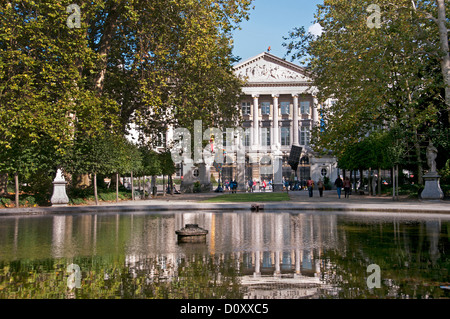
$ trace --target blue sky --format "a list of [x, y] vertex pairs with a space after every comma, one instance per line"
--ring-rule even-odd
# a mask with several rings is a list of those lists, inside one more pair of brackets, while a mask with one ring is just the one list
[[296, 27], [304, 26], [307, 30], [313, 23], [317, 5], [323, 3], [323, 0], [254, 0], [253, 4], [256, 8], [250, 11], [250, 21], [244, 21], [241, 25], [242, 30], [235, 31], [234, 36], [234, 55], [242, 58], [242, 61], [257, 55], [265, 51], [271, 46], [271, 53], [283, 59], [286, 52], [282, 45], [284, 41], [282, 37], [287, 36], [289, 31]]

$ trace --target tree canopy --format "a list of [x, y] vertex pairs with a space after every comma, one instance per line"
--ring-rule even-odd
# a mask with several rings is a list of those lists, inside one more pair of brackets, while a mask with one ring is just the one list
[[[232, 73], [232, 64], [236, 59], [232, 54], [231, 32], [248, 16], [252, 0], [164, 0], [78, 1], [79, 11], [75, 10], [71, 0], [54, 1], [9, 0], [0, 2], [0, 173], [32, 172], [39, 168], [54, 172], [59, 164], [75, 171], [106, 171], [105, 152], [113, 153], [119, 149], [106, 149], [107, 139], [120, 139], [127, 133], [130, 124], [135, 124], [142, 136], [148, 137], [166, 131], [168, 126], [192, 128], [194, 118], [212, 126], [235, 122], [239, 119], [238, 101], [241, 83]], [[153, 138], [143, 139], [137, 142], [152, 147]], [[125, 171], [131, 168], [113, 165], [115, 171]], [[133, 165], [133, 161], [127, 161], [122, 165]]]
[[410, 146], [406, 156], [413, 156], [420, 176], [422, 170], [423, 152], [430, 137], [429, 132], [431, 127], [436, 128], [448, 127], [448, 120], [445, 102], [445, 83], [443, 79], [441, 67], [442, 53], [438, 25], [430, 17], [437, 16], [437, 6], [435, 1], [418, 1], [400, 0], [395, 2], [384, 0], [376, 2], [380, 9], [379, 23], [375, 28], [371, 21], [373, 12], [367, 11], [372, 2], [355, 0], [345, 1], [329, 0], [318, 6], [316, 20], [324, 30], [320, 36], [314, 36], [305, 32], [304, 28], [296, 28], [286, 39], [287, 56], [297, 60], [306, 54], [307, 58], [303, 60], [311, 74], [318, 89], [318, 97], [321, 103], [332, 97], [336, 102], [321, 110], [326, 127], [318, 127], [312, 136], [312, 143], [318, 151], [331, 149], [338, 158], [349, 148], [365, 139], [373, 131], [382, 130], [401, 129], [406, 133], [401, 135], [404, 143]]

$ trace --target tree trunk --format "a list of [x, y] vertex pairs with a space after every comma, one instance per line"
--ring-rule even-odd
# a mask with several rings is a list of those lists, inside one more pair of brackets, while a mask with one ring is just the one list
[[104, 27], [101, 38], [99, 44], [99, 49], [98, 53], [102, 59], [99, 72], [95, 80], [95, 86], [100, 92], [103, 91], [104, 81], [106, 73], [108, 57], [109, 53], [111, 49], [112, 40], [114, 37], [118, 23], [118, 18], [120, 11], [118, 7], [120, 3], [119, 1], [111, 1], [112, 5], [110, 9], [107, 17], [105, 20]]
[[[417, 127], [415, 121], [415, 116], [416, 116], [414, 107], [411, 107], [410, 113], [409, 115], [411, 120], [410, 121], [413, 126], [414, 126], [413, 133], [413, 142], [415, 150], [416, 161], [417, 165], [417, 171], [418, 183], [419, 185], [423, 185], [423, 169], [421, 157], [420, 143], [419, 136], [417, 131]], [[408, 81], [407, 82], [408, 100], [410, 107], [412, 104], [412, 94], [409, 87]]]
[[372, 183], [371, 172], [371, 168], [369, 168], [368, 171], [368, 188], [369, 196], [373, 195], [372, 194]]
[[362, 179], [364, 179], [363, 175], [364, 177], [363, 173], [364, 171], [363, 169], [359, 169], [360, 177], [360, 185], [359, 189], [363, 189], [364, 191], [364, 180]]
[[141, 189], [141, 178], [139, 175], [138, 180], [138, 191], [140, 195]]
[[165, 181], [165, 175], [163, 175], [163, 196], [166, 196], [166, 189], [165, 184], [166, 186]]
[[18, 208], [19, 208], [19, 183], [18, 172], [15, 172], [14, 176], [15, 184], [15, 207]]
[[95, 201], [96, 205], [99, 205], [98, 195], [97, 182], [97, 173], [94, 173], [93, 176], [94, 193]]
[[396, 187], [396, 191], [395, 196], [396, 200], [398, 200], [399, 186], [399, 168], [397, 164], [396, 166], [395, 173]]
[[381, 187], [382, 183], [381, 172], [381, 168], [378, 168], [378, 181], [377, 179], [378, 185], [378, 192], [377, 196], [381, 196]]
[[131, 178], [130, 176], [131, 182], [131, 186], [132, 198], [133, 202], [135, 200], [134, 189], [133, 174], [132, 170], [131, 173]]
[[446, 24], [445, 0], [436, 0], [437, 5], [438, 9], [438, 22], [440, 38], [441, 48], [443, 56], [441, 63], [445, 87], [445, 103], [446, 103], [449, 122], [450, 124], [450, 60], [448, 38], [448, 32]]
[[421, 151], [420, 146], [417, 135], [415, 133], [414, 138], [414, 145], [416, 158], [417, 166], [417, 173], [418, 183], [419, 185], [423, 185], [423, 167], [421, 157]]
[[5, 194], [7, 193], [8, 179], [8, 174], [6, 173], [4, 174], [0, 174], [0, 196]]
[[143, 176], [143, 194], [142, 199], [146, 200], [144, 199], [146, 199], [146, 194], [145, 196], [146, 192], [146, 176]]
[[153, 176], [151, 176], [151, 187], [152, 197], [157, 197], [157, 192], [154, 193], [153, 191], [155, 186], [156, 188], [156, 178], [153, 174]]
[[119, 182], [120, 184], [119, 179], [119, 175], [116, 171], [116, 179], [115, 177], [116, 181], [116, 202], [120, 201], [119, 200]]

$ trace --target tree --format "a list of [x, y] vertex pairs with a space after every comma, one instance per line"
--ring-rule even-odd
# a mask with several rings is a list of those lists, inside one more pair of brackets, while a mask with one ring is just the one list
[[231, 64], [235, 61], [231, 54], [231, 32], [243, 19], [247, 19], [251, 0], [224, 0], [216, 1], [208, 0], [192, 1], [158, 0], [152, 1], [132, 0], [119, 2], [110, 0], [105, 2], [90, 22], [93, 27], [89, 29], [87, 35], [90, 45], [101, 57], [101, 62], [92, 82], [97, 91], [113, 98], [119, 104], [123, 130], [131, 123], [136, 124], [143, 137], [164, 132], [168, 125], [179, 126], [189, 128], [193, 127], [192, 118], [203, 120], [206, 125], [229, 122], [238, 118], [239, 110], [236, 106], [239, 98], [241, 82], [233, 75]]
[[54, 172], [57, 166], [63, 162], [73, 143], [73, 137], [76, 127], [83, 129], [89, 127], [94, 131], [103, 130], [105, 123], [112, 123], [116, 112], [107, 98], [99, 98], [90, 92], [86, 84], [87, 75], [92, 72], [96, 64], [96, 54], [89, 47], [84, 34], [86, 27], [70, 29], [66, 23], [66, 7], [70, 1], [50, 2], [26, 1], [4, 1], [0, 6], [0, 121], [0, 152], [2, 159], [0, 171], [18, 175], [25, 171], [34, 172], [37, 167], [50, 167], [48, 172]]
[[[378, 1], [382, 15], [379, 28], [370, 28], [366, 20], [371, 17], [366, 11], [371, 1], [343, 1], [330, 0], [318, 6], [316, 17], [317, 21], [323, 28], [323, 34], [317, 38], [300, 32], [290, 33], [291, 44], [286, 44], [289, 54], [297, 58], [296, 52], [306, 52], [310, 57], [309, 70], [319, 91], [319, 100], [324, 102], [329, 98], [334, 98], [338, 102], [323, 110], [323, 117], [327, 126], [313, 132], [312, 141], [317, 149], [332, 149], [338, 157], [351, 145], [362, 139], [374, 129], [379, 128], [388, 129], [401, 126], [409, 133], [410, 139], [403, 141], [412, 145], [420, 183], [423, 169], [422, 149], [427, 141], [427, 127], [438, 124], [441, 110], [445, 108], [440, 97], [444, 88], [440, 68], [440, 55], [439, 34], [437, 26], [417, 15], [410, 1], [402, 0], [395, 3], [388, 1]], [[428, 11], [435, 10], [436, 6], [428, 1], [421, 1], [421, 8]]]

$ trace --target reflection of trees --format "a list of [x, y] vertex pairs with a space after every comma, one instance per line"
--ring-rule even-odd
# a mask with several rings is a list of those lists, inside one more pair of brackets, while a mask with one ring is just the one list
[[[330, 249], [324, 252], [321, 268], [321, 276], [328, 283], [336, 286], [333, 292], [324, 292], [328, 297], [351, 298], [426, 298], [431, 297], [436, 298], [445, 296], [445, 292], [438, 287], [443, 283], [450, 281], [449, 273], [450, 259], [440, 252], [445, 252], [450, 248], [448, 232], [449, 225], [437, 223], [414, 222], [402, 223], [398, 221], [393, 222], [371, 222], [351, 221], [347, 222], [341, 220], [338, 224], [338, 248]], [[380, 266], [382, 287], [378, 289], [368, 289], [366, 279], [370, 273], [365, 272], [370, 264], [376, 264]]]
[[124, 258], [92, 257], [75, 258], [71, 261], [64, 259], [53, 259], [0, 263], [0, 298], [36, 299], [47, 298], [55, 299], [71, 297], [67, 284], [66, 266], [71, 262], [78, 264], [82, 271], [81, 288], [75, 290], [73, 297], [94, 299], [101, 298], [146, 299], [162, 299], [197, 298], [204, 299], [223, 298], [230, 299], [243, 298], [239, 280], [239, 267], [236, 267], [236, 261], [226, 256], [200, 255], [196, 254], [184, 257], [178, 260], [176, 273], [172, 273], [168, 276], [167, 268], [172, 268], [176, 265], [164, 263], [160, 257], [140, 259], [131, 265]]
[[[272, 290], [267, 296], [318, 296], [347, 298], [404, 297], [418, 298], [445, 296], [439, 285], [450, 281], [448, 271], [450, 264], [446, 253], [450, 247], [450, 225], [436, 220], [405, 222], [400, 219], [370, 219], [323, 213], [306, 214], [270, 213], [191, 213], [161, 215], [141, 214], [104, 214], [56, 216], [32, 219], [3, 219], [4, 232], [0, 234], [0, 298], [68, 298], [66, 266], [72, 263], [78, 264], [82, 271], [82, 289], [75, 289], [74, 298], [241, 298]], [[188, 223], [196, 223], [210, 230], [207, 243], [198, 245], [177, 245], [174, 231]], [[366, 284], [366, 267], [371, 264], [378, 264], [381, 268], [382, 288], [369, 290]]]

